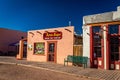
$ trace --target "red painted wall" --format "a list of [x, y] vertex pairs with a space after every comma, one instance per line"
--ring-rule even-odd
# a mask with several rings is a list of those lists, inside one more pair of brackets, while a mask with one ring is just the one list
[[4, 52], [2, 53], [7, 53], [9, 49], [9, 51], [15, 50], [15, 47], [11, 47], [13, 46], [9, 47], [8, 45], [12, 43], [14, 43], [20, 40], [22, 36], [25, 38], [27, 37], [27, 33], [25, 32], [21, 32], [16, 30], [12, 30], [8, 29], [0, 28], [0, 51]]

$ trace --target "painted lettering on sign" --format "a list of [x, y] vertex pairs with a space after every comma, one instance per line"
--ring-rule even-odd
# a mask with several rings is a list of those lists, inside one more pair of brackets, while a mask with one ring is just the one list
[[43, 34], [43, 39], [46, 40], [53, 40], [62, 39], [62, 32], [48, 32]]

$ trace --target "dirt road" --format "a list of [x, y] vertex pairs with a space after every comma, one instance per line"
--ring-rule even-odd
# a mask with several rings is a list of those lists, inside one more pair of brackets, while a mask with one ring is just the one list
[[70, 75], [62, 73], [55, 72], [47, 70], [33, 68], [21, 66], [19, 65], [12, 65], [8, 64], [10, 65], [6, 64], [0, 64], [0, 80], [87, 80], [89, 79], [82, 78], [78, 76]]

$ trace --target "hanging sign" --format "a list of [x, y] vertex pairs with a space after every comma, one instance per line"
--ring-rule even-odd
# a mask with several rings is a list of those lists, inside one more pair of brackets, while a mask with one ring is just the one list
[[43, 39], [46, 40], [57, 40], [62, 39], [62, 32], [47, 32], [43, 34]]

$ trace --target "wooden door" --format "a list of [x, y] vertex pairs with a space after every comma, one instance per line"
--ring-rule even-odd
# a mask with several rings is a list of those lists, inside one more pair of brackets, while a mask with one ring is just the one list
[[56, 46], [57, 46], [56, 42], [52, 41], [54, 42], [48, 42], [48, 52], [47, 61], [54, 62], [56, 62]]

